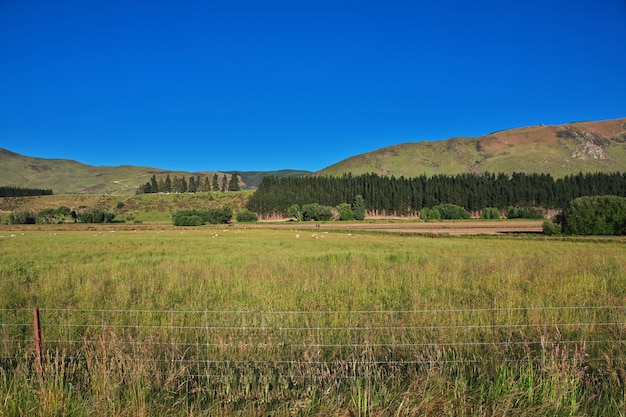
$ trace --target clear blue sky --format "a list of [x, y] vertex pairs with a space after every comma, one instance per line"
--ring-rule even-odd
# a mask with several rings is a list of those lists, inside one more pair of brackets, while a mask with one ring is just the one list
[[354, 155], [399, 143], [484, 135], [496, 130], [532, 125], [626, 117], [626, 0], [368, 1], [293, 1], [202, 1], [0, 0], [0, 147], [29, 156], [70, 159], [93, 165], [137, 165], [184, 171], [302, 169], [315, 171]]

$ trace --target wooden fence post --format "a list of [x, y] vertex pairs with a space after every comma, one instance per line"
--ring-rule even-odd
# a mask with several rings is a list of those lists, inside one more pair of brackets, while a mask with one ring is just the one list
[[41, 331], [40, 314], [38, 308], [34, 308], [33, 312], [34, 316], [34, 331], [35, 341], [37, 368], [39, 375], [43, 377], [42, 358], [42, 346]]

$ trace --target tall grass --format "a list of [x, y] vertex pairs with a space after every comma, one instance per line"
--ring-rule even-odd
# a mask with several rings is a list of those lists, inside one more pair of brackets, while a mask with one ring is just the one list
[[[0, 303], [6, 322], [22, 308], [42, 307], [44, 322], [75, 323], [74, 328], [44, 328], [46, 347], [43, 378], [33, 368], [31, 344], [4, 344], [0, 378], [0, 414], [13, 415], [447, 415], [620, 415], [626, 408], [624, 361], [624, 309], [571, 309], [554, 307], [624, 306], [626, 291], [626, 251], [620, 241], [564, 241], [529, 238], [438, 238], [359, 233], [204, 227], [178, 230], [111, 231], [102, 227], [83, 232], [23, 231], [0, 238]], [[101, 314], [106, 325], [81, 328], [80, 322], [99, 322]]]

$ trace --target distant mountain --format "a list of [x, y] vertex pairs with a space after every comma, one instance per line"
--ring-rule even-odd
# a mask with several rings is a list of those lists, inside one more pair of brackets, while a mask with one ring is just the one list
[[555, 177], [581, 172], [626, 172], [626, 118], [594, 122], [579, 122], [555, 126], [533, 126], [495, 132], [482, 137], [456, 138], [433, 142], [406, 143], [351, 157], [317, 172], [316, 175], [331, 175], [376, 173], [380, 175], [412, 177], [422, 175], [497, 172], [548, 173]]
[[[35, 188], [52, 189], [55, 194], [133, 194], [139, 186], [148, 182], [153, 175], [159, 178], [168, 174], [172, 177], [192, 176], [211, 177], [216, 173], [212, 171], [194, 172], [172, 171], [148, 167], [141, 167], [126, 165], [113, 167], [109, 166], [91, 166], [73, 160], [57, 159], [48, 159], [25, 156], [0, 148], [0, 186], [14, 186], [28, 188]], [[254, 189], [264, 174], [263, 172], [250, 173], [246, 176], [238, 172], [240, 176], [242, 189]], [[286, 170], [268, 172], [274, 175], [304, 175], [311, 172], [305, 171], [297, 171]], [[231, 173], [216, 172], [220, 178], [225, 174], [230, 178]]]
[[227, 174], [232, 174], [236, 172], [239, 176], [242, 182], [244, 182], [248, 188], [256, 188], [260, 183], [263, 177], [270, 175], [280, 178], [281, 177], [296, 177], [305, 176], [313, 173], [310, 171], [300, 170], [296, 170], [284, 169], [286, 170], [264, 171], [226, 171]]

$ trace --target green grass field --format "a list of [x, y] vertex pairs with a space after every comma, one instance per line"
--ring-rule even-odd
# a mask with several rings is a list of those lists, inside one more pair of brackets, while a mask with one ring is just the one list
[[[28, 341], [33, 329], [3, 326], [3, 351], [0, 372], [0, 415], [254, 415], [386, 416], [391, 415], [624, 415], [626, 411], [624, 326], [626, 286], [626, 251], [623, 241], [587, 239], [553, 240], [540, 237], [433, 237], [375, 233], [263, 228], [236, 226], [113, 231], [109, 226], [80, 231], [9, 229], [0, 230], [0, 303], [4, 321], [24, 313], [27, 321], [32, 307], [42, 308], [44, 348], [43, 377], [37, 373], [31, 342], [7, 343], [15, 331]], [[46, 320], [76, 324], [68, 330], [45, 327]], [[206, 357], [224, 359], [208, 363]]]

